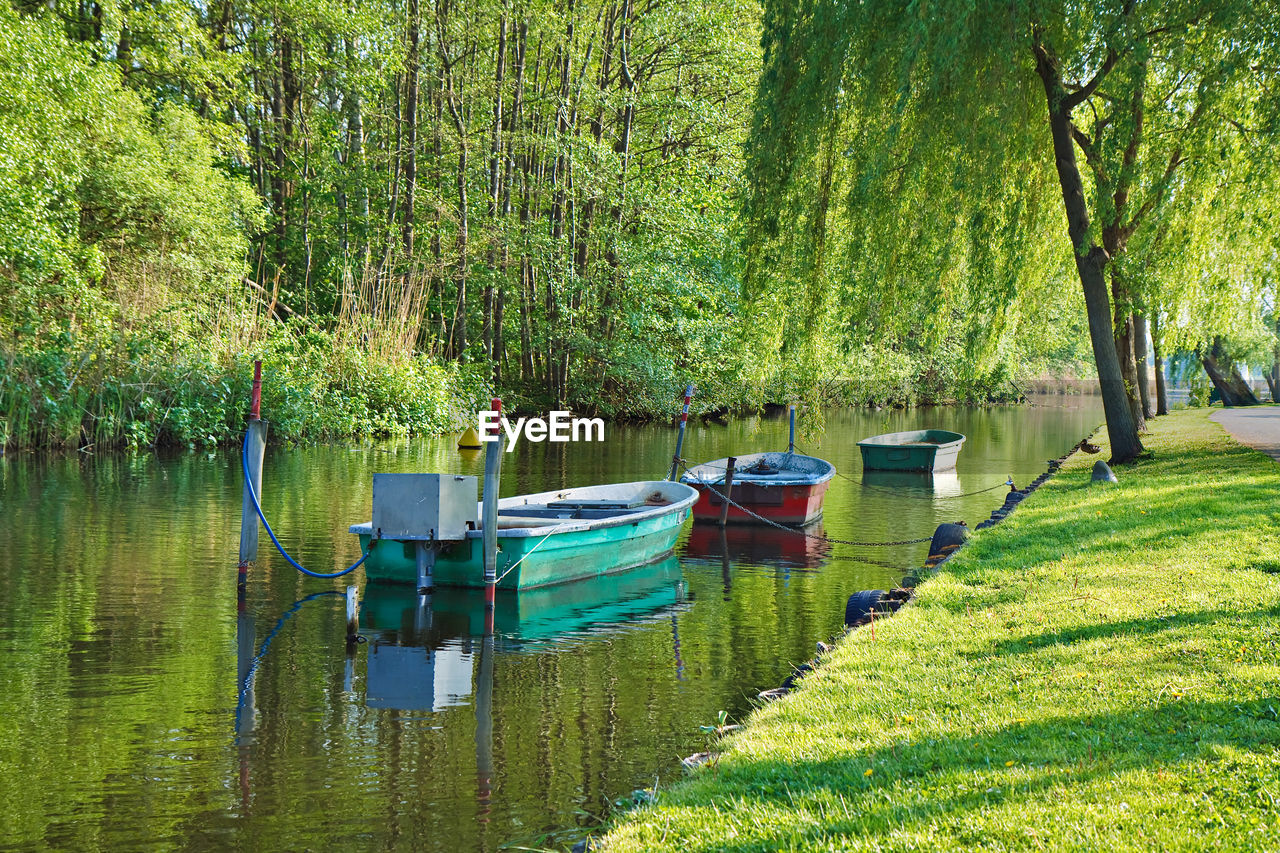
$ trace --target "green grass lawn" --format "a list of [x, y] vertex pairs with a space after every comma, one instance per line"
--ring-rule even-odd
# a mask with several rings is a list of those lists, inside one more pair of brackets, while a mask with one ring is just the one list
[[1280, 464], [1233, 441], [1199, 409], [1158, 418], [1145, 442], [1154, 456], [1118, 471], [1119, 485], [1088, 485], [1094, 457], [1078, 454], [1002, 524], [979, 533], [891, 619], [849, 634], [797, 692], [756, 712], [743, 730], [725, 740], [722, 759], [617, 820], [605, 842], [608, 850], [724, 851], [886, 849], [1280, 849]]

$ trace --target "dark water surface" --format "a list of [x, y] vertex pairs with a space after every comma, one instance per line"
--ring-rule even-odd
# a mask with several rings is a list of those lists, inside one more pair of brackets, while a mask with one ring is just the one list
[[[863, 548], [821, 543], [769, 530], [686, 527], [673, 558], [620, 576], [502, 598], [495, 613], [496, 633], [486, 637], [480, 597], [442, 590], [424, 610], [409, 587], [367, 586], [360, 572], [337, 581], [306, 579], [283, 562], [265, 536], [242, 603], [237, 600], [236, 571], [241, 484], [238, 454], [0, 457], [0, 818], [0, 848], [165, 849], [497, 850], [506, 847], [566, 847], [633, 791], [680, 777], [679, 758], [705, 748], [699, 726], [746, 713], [756, 692], [776, 685], [841, 625], [845, 598], [855, 590], [889, 587], [926, 556], [927, 545]], [[822, 529], [835, 538], [882, 541], [928, 536], [940, 521], [979, 521], [1002, 502], [1002, 491], [948, 498], [1014, 478], [1023, 485], [1102, 421], [1095, 397], [1066, 408], [1060, 396], [1035, 407], [828, 412], [826, 434], [800, 446], [835, 463], [842, 474], [829, 490]], [[482, 472], [482, 458], [461, 456], [446, 438], [354, 447], [268, 448], [263, 507], [287, 547], [308, 568], [331, 572], [359, 556], [348, 524], [368, 520], [374, 471]], [[503, 494], [662, 476], [670, 462], [673, 428], [609, 426], [604, 444], [524, 444], [504, 459]], [[873, 434], [922, 427], [948, 428], [968, 435], [956, 475], [864, 487], [856, 440]], [[786, 424], [778, 417], [691, 428], [684, 451], [691, 461], [786, 446]], [[361, 585], [363, 646], [346, 651], [343, 589], [349, 581]], [[257, 655], [245, 695], [239, 676]]]

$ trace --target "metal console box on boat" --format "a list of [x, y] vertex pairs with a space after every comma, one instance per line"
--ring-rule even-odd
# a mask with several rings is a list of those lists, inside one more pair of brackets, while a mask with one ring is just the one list
[[[808, 524], [821, 516], [824, 496], [835, 473], [834, 465], [824, 460], [792, 452], [766, 452], [738, 456], [729, 500], [751, 510], [746, 512], [731, 504], [725, 521], [732, 523], [762, 523], [752, 513], [775, 523], [796, 526]], [[720, 517], [727, 459], [722, 459], [692, 467], [680, 481], [696, 488], [700, 495], [693, 510], [694, 520], [717, 521]]]
[[[497, 570], [499, 589], [523, 589], [591, 577], [651, 563], [670, 553], [699, 493], [687, 485], [663, 481], [643, 481], [573, 488], [498, 499]], [[475, 515], [469, 515], [465, 531], [454, 542], [438, 536], [434, 566], [434, 583], [441, 586], [484, 587], [480, 506], [475, 505]], [[350, 532], [359, 536], [362, 549], [370, 549], [364, 570], [370, 579], [413, 583], [418, 578], [414, 542], [383, 536], [376, 537], [373, 521], [350, 526]]]
[[967, 438], [963, 434], [939, 429], [926, 429], [878, 435], [858, 442], [862, 457], [864, 470], [915, 471], [940, 471], [953, 469], [962, 446]]

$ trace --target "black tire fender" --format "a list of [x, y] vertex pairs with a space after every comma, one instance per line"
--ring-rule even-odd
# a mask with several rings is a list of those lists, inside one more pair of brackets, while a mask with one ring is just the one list
[[875, 610], [884, 610], [878, 606], [885, 594], [884, 590], [865, 590], [852, 594], [847, 601], [844, 622], [846, 626], [851, 626]]

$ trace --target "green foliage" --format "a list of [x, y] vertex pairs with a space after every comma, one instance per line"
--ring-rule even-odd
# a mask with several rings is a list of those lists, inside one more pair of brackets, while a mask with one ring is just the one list
[[[1256, 326], [1260, 293], [1274, 286], [1276, 185], [1274, 97], [1275, 16], [1260, 15], [1250, 4], [1037, 4], [795, 3], [778, 0], [765, 8], [764, 61], [747, 161], [752, 183], [744, 208], [747, 296], [786, 319], [754, 342], [764, 352], [792, 358], [914, 332], [924, 347], [945, 346], [943, 330], [960, 332], [979, 370], [1008, 349], [1009, 319], [1030, 305], [1043, 307], [1076, 279], [1071, 248], [1063, 239], [1058, 167], [1067, 153], [1081, 161], [1089, 229], [1074, 248], [1083, 257], [1094, 245], [1108, 254], [1112, 308], [1118, 318], [1147, 306], [1165, 320], [1166, 351]], [[1068, 112], [1072, 151], [1053, 152], [1045, 109], [1071, 93], [1080, 103]], [[1062, 348], [1051, 332], [1026, 350], [1035, 358]], [[1035, 63], [1041, 54], [1062, 85], [1050, 92]], [[950, 318], [947, 324], [921, 324], [921, 316]]]
[[311, 441], [338, 437], [442, 432], [461, 427], [483, 402], [485, 387], [472, 372], [419, 355], [389, 362], [360, 349], [336, 344], [329, 335], [281, 328], [260, 343], [235, 355], [190, 333], [137, 332], [107, 341], [44, 340], [43, 346], [14, 353], [0, 383], [0, 423], [8, 444], [19, 446], [124, 446], [135, 450], [170, 444], [194, 447], [238, 442], [247, 412], [254, 358], [261, 358], [266, 379], [262, 402], [264, 416], [272, 422], [273, 435], [285, 441]]
[[[1003, 41], [1011, 12], [925, 9], [903, 4], [779, 4], [766, 9], [765, 59], [747, 157], [752, 184], [743, 209], [744, 244], [748, 259], [745, 292], [752, 304], [779, 317], [779, 324], [755, 337], [752, 344], [773, 363], [798, 360], [810, 377], [820, 374], [820, 365], [867, 346], [910, 338], [915, 350], [947, 360], [956, 340], [963, 341], [972, 376], [1009, 370], [1017, 355], [1038, 363], [1056, 348], [1064, 327], [1050, 328], [1072, 270], [1053, 206], [1054, 175], [1049, 161], [1035, 156], [1041, 135], [1014, 130], [1044, 119], [1034, 90], [995, 63], [974, 71], [982, 85], [951, 85], [959, 51], [972, 44]], [[1067, 327], [1078, 341], [1079, 323]]]
[[[8, 364], [0, 389], [6, 443], [65, 445], [224, 442], [237, 434], [239, 373], [256, 353], [289, 385], [279, 404], [277, 432], [300, 438], [443, 428], [450, 408], [495, 390], [519, 408], [566, 406], [620, 418], [666, 417], [686, 381], [699, 385], [698, 408], [746, 407], [787, 399], [899, 402], [1008, 396], [1011, 381], [1049, 361], [1069, 362], [1080, 327], [1049, 326], [1065, 302], [1050, 282], [1051, 240], [1029, 249], [1015, 238], [1039, 230], [1044, 212], [1014, 190], [1040, 173], [991, 165], [989, 206], [959, 210], [951, 171], [932, 168], [943, 143], [906, 158], [900, 174], [876, 158], [907, 133], [933, 138], [927, 116], [908, 126], [883, 127], [871, 120], [872, 93], [855, 88], [813, 112], [805, 101], [749, 132], [750, 94], [760, 69], [760, 8], [735, 0], [701, 4], [432, 2], [194, 4], [183, 1], [82, 4], [61, 1], [0, 8], [0, 237], [0, 355]], [[748, 200], [749, 221], [772, 216], [771, 242], [741, 244], [743, 200], [788, 131], [802, 128], [812, 112], [824, 123], [800, 135], [781, 209]], [[841, 22], [848, 9], [818, 8], [805, 41]], [[905, 204], [955, 206], [955, 216], [903, 215]], [[832, 60], [842, 41], [804, 48], [830, 52], [822, 80], [846, 75]]]

